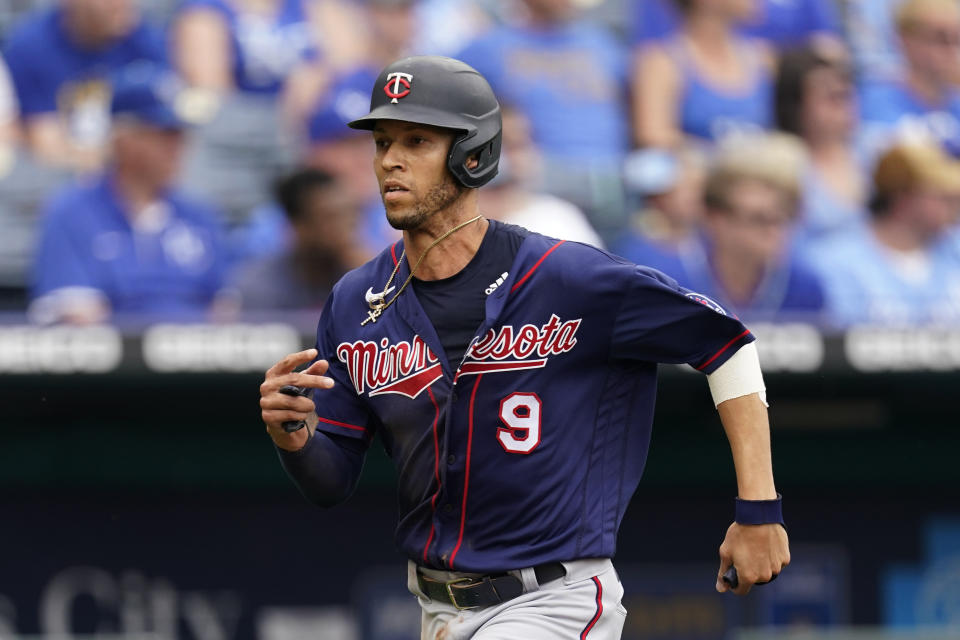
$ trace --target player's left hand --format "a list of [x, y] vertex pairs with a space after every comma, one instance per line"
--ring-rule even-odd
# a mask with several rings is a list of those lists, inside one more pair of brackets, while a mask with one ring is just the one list
[[[769, 581], [781, 572], [790, 562], [789, 542], [786, 530], [780, 524], [744, 525], [733, 523], [729, 527], [719, 551], [721, 561], [716, 584], [716, 591], [723, 592], [730, 590], [739, 595], [744, 595], [749, 592], [753, 585]], [[736, 567], [739, 578], [739, 585], [733, 589], [721, 578], [731, 565]]]

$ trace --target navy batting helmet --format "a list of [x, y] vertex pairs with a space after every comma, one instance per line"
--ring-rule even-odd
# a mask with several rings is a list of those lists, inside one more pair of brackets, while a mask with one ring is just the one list
[[[451, 58], [436, 56], [416, 56], [399, 60], [386, 67], [380, 74], [372, 91], [370, 113], [349, 123], [351, 128], [372, 130], [378, 120], [397, 120], [451, 129], [461, 132], [454, 141], [449, 152], [447, 164], [450, 171], [462, 185], [471, 188], [481, 187], [497, 175], [501, 144], [501, 132], [502, 128], [500, 107], [489, 84], [477, 71], [465, 63]], [[479, 162], [473, 169], [466, 168], [466, 160], [472, 156]]]

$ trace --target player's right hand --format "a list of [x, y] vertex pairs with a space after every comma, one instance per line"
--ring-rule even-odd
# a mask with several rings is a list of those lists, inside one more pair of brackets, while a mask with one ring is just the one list
[[[278, 447], [291, 451], [297, 451], [305, 445], [311, 434], [315, 421], [310, 419], [314, 415], [314, 403], [309, 397], [293, 396], [280, 393], [280, 389], [286, 385], [320, 389], [328, 389], [334, 387], [334, 379], [321, 375], [328, 370], [328, 361], [319, 360], [303, 371], [297, 372], [296, 368], [311, 361], [318, 356], [316, 349], [309, 349], [296, 353], [287, 355], [268, 370], [260, 387], [260, 398], [261, 414], [268, 433]], [[309, 428], [290, 433], [286, 433], [281, 426], [284, 422], [306, 420]]]

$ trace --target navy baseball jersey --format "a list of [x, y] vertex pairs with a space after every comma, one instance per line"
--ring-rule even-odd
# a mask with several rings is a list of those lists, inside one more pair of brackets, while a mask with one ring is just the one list
[[[617, 529], [644, 468], [653, 416], [657, 363], [687, 363], [709, 374], [754, 337], [743, 325], [709, 300], [684, 289], [659, 272], [633, 264], [593, 247], [530, 233], [523, 237], [509, 270], [494, 282], [485, 284], [485, 316], [460, 362], [448, 362], [440, 339], [411, 286], [375, 321], [360, 325], [368, 316], [370, 294], [383, 290], [403, 251], [401, 241], [338, 282], [320, 317], [317, 340], [319, 357], [329, 360], [334, 389], [314, 391], [319, 430], [298, 453], [280, 452], [285, 467], [306, 495], [326, 475], [337, 475], [341, 500], [348, 495], [359, 474], [363, 451], [378, 432], [398, 472], [399, 521], [395, 537], [403, 553], [422, 565], [466, 571], [493, 572], [581, 558], [614, 556]], [[390, 299], [410, 274], [403, 259], [386, 300]]]

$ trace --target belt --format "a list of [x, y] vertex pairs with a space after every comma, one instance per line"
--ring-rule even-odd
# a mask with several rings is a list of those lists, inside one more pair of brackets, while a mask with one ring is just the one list
[[[460, 578], [445, 582], [427, 577], [418, 570], [417, 575], [418, 584], [423, 593], [434, 601], [451, 604], [459, 610], [480, 608], [502, 603], [521, 595], [524, 589], [522, 581], [515, 576], [507, 573]], [[562, 563], [555, 562], [535, 566], [534, 570], [538, 584], [542, 584], [561, 578], [567, 573]]]

